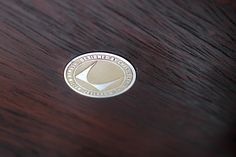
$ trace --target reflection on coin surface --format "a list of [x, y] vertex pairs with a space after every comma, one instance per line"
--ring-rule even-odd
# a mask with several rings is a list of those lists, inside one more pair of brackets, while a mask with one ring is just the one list
[[102, 52], [95, 52], [93, 53], [88, 53], [77, 57], [68, 63], [65, 69], [64, 73], [64, 77], [69, 87], [76, 92], [82, 95], [90, 97], [99, 98], [106, 98], [116, 96], [121, 94], [125, 92], [131, 88], [135, 81], [136, 77], [136, 73], [134, 67], [125, 59], [119, 56], [113, 54]]

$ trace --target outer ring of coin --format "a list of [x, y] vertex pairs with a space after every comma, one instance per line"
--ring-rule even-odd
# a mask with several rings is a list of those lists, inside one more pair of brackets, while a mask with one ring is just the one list
[[[106, 52], [102, 52], [98, 51], [96, 52], [92, 52], [86, 53], [82, 55], [78, 56], [70, 61], [66, 66], [64, 72], [64, 77], [65, 81], [70, 88], [77, 93], [81, 95], [93, 98], [108, 98], [117, 96], [122, 94], [128, 91], [134, 84], [136, 80], [136, 71], [132, 64], [129, 61], [122, 57], [115, 54], [110, 53]], [[67, 78], [67, 73], [68, 69], [73, 63], [79, 59], [89, 55], [107, 55], [111, 56], [115, 58], [117, 58], [127, 64], [130, 69], [132, 73], [132, 80], [128, 86], [124, 89], [123, 90], [112, 95], [92, 95], [81, 92], [77, 90], [73, 87], [72, 87]]]

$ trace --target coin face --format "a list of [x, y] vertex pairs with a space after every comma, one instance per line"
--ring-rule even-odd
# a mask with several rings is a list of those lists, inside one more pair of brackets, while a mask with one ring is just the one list
[[68, 63], [65, 69], [64, 73], [64, 77], [66, 82], [71, 89], [80, 94], [86, 96], [96, 98], [106, 98], [116, 96], [121, 94], [125, 92], [130, 89], [133, 85], [136, 79], [136, 72], [133, 66], [125, 59], [117, 55], [103, 52], [96, 52], [92, 53], [88, 53], [77, 57]]

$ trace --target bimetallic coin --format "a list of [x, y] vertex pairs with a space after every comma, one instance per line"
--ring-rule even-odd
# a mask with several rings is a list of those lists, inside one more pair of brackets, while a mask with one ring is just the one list
[[68, 64], [65, 69], [64, 73], [64, 77], [66, 82], [71, 89], [80, 94], [86, 96], [96, 98], [106, 98], [116, 96], [121, 94], [125, 92], [130, 89], [133, 85], [136, 79], [136, 73], [134, 67], [125, 59], [119, 56], [113, 54], [102, 52], [96, 52], [92, 53], [88, 53], [77, 57], [70, 62]]

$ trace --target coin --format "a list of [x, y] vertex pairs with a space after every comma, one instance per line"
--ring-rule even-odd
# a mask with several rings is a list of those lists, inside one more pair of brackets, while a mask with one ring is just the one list
[[117, 55], [105, 52], [94, 52], [92, 53], [87, 53], [77, 57], [68, 63], [65, 69], [64, 73], [64, 77], [67, 84], [71, 89], [80, 94], [86, 96], [96, 98], [106, 98], [116, 96], [121, 94], [125, 92], [131, 88], [135, 82], [136, 78], [136, 72], [134, 68], [131, 63], [122, 57]]

